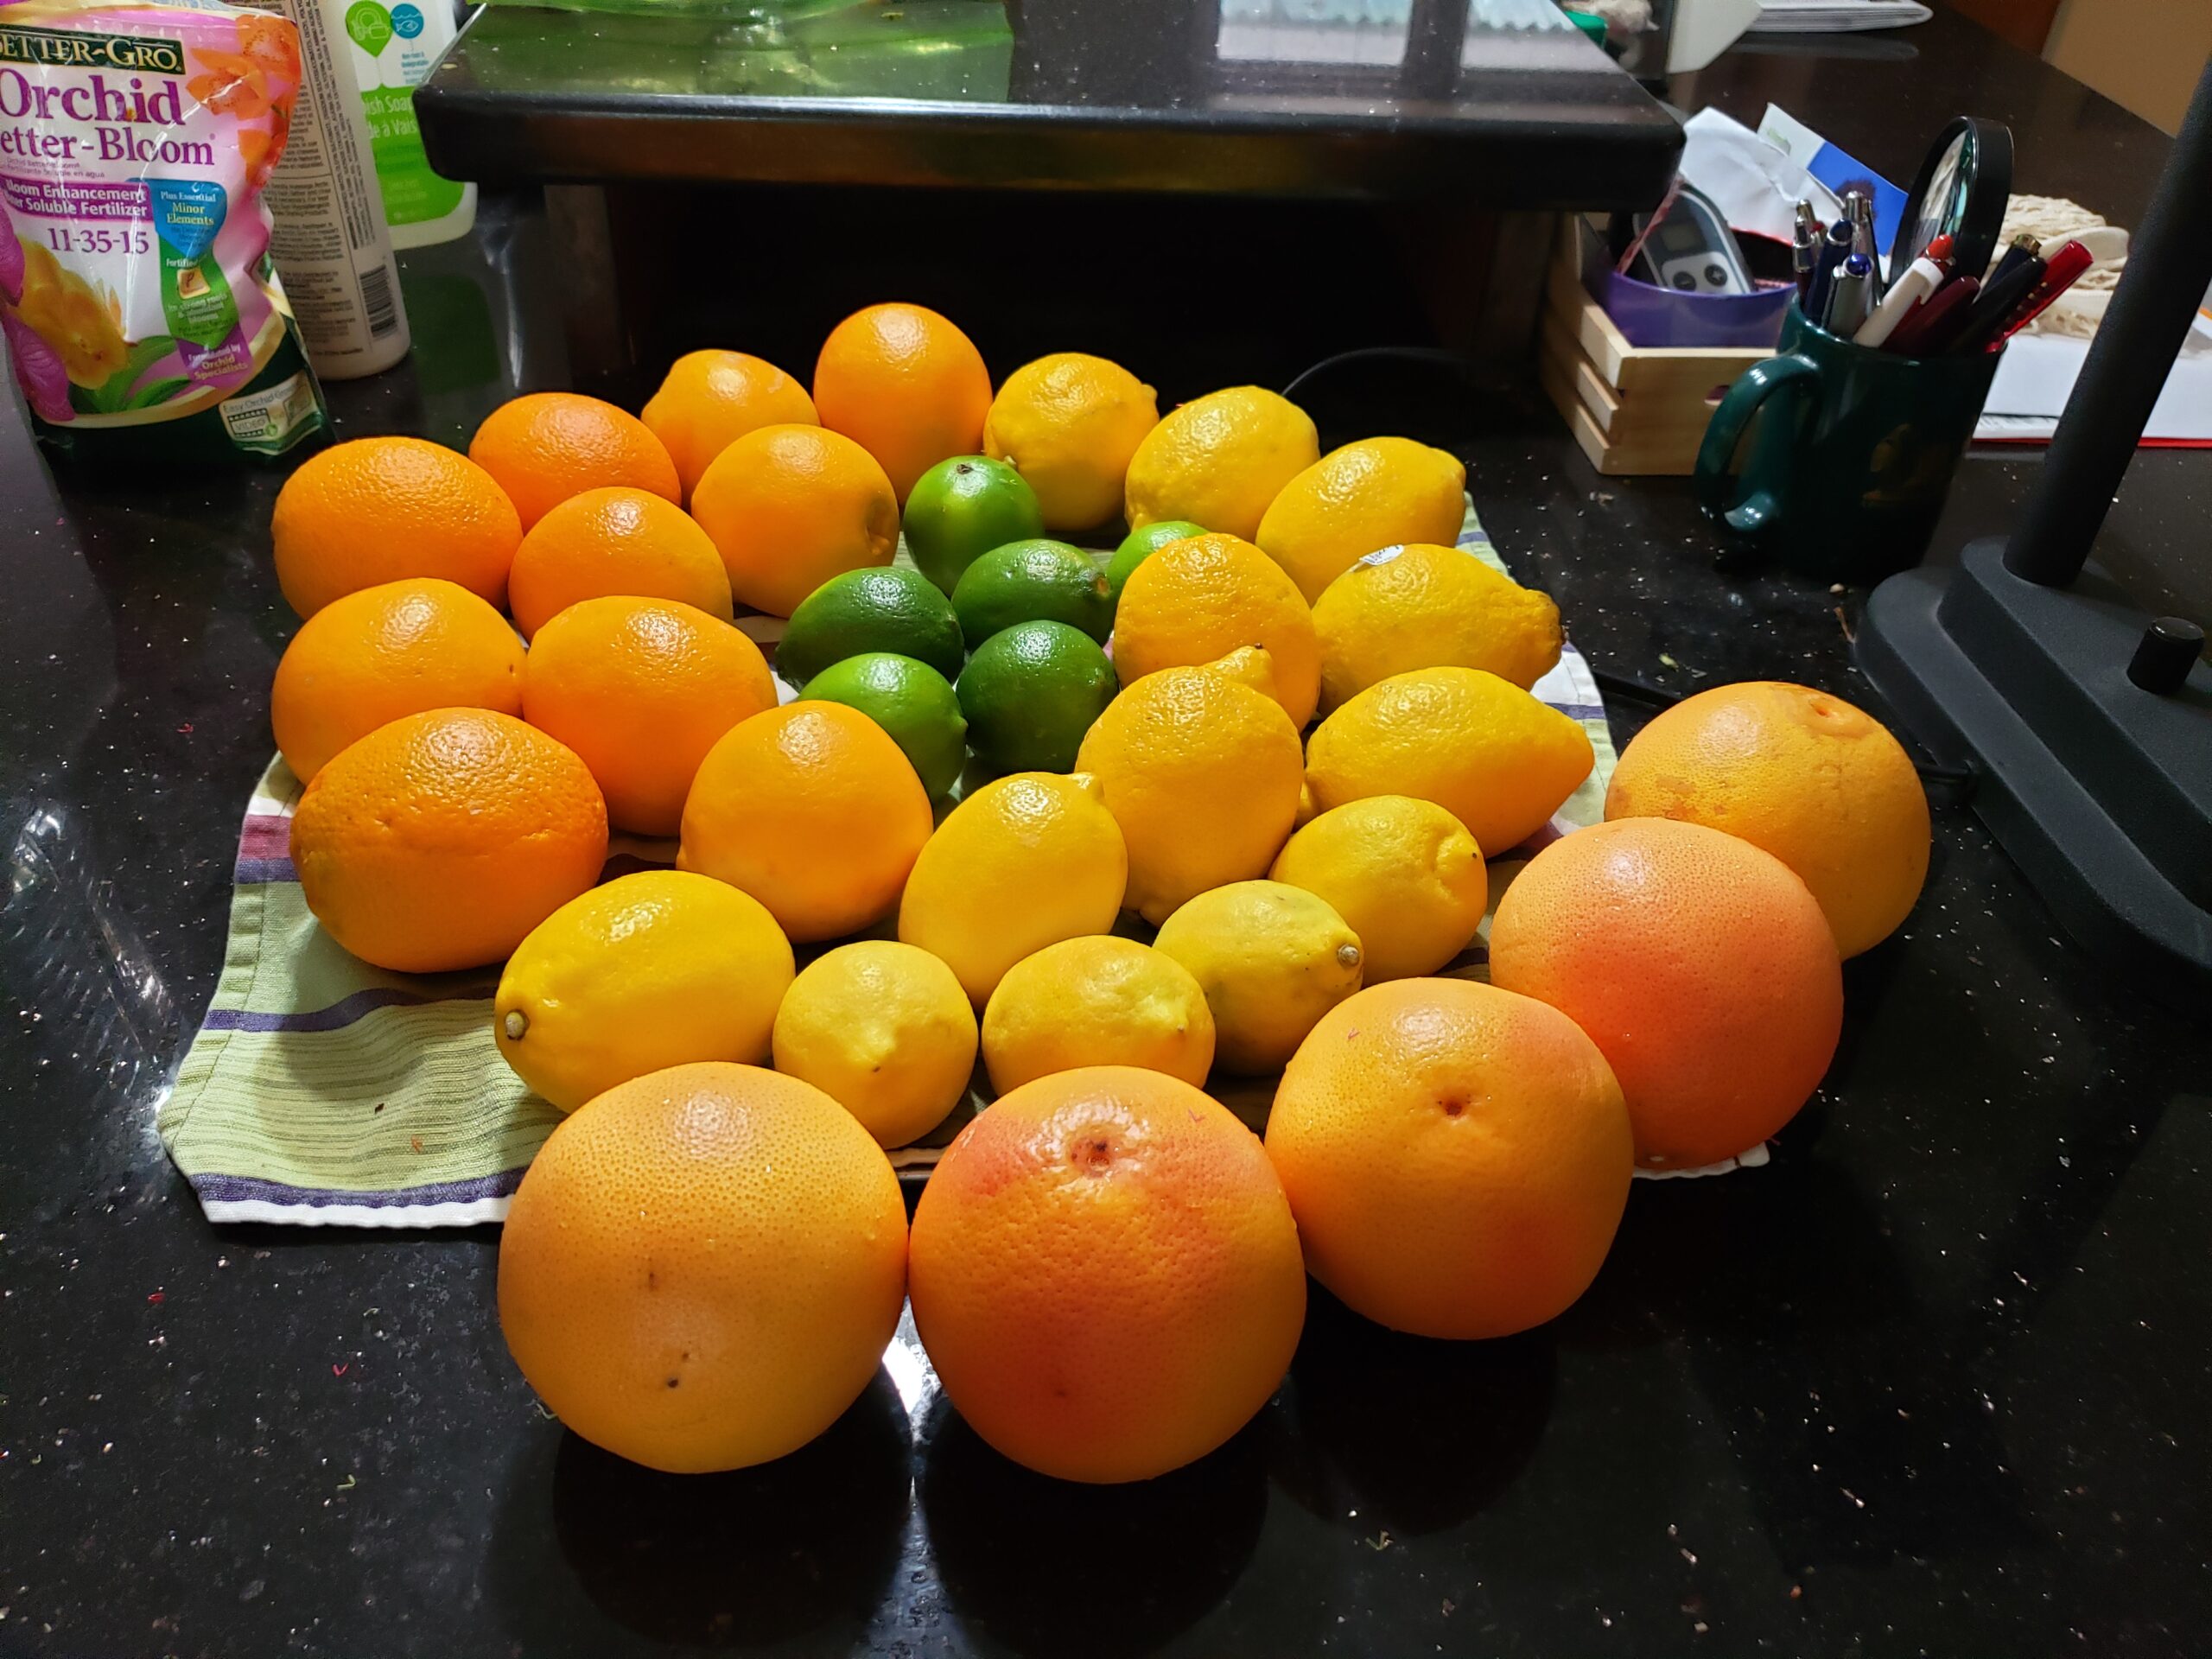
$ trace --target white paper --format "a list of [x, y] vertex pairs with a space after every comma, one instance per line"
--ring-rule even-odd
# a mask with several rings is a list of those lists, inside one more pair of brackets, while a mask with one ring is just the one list
[[[2047, 438], [2069, 397], [2089, 346], [2087, 340], [2027, 333], [2014, 337], [2006, 346], [1974, 435], [1984, 440]], [[2168, 441], [2212, 441], [2212, 321], [2200, 315], [2155, 404], [2144, 437]]]
[[1802, 199], [1812, 202], [1815, 213], [1826, 221], [1841, 211], [1835, 196], [1781, 148], [1715, 109], [1707, 108], [1684, 123], [1685, 143], [1679, 169], [1683, 179], [1709, 197], [1732, 229], [1768, 236], [1787, 244], [1792, 239], [1795, 204]]

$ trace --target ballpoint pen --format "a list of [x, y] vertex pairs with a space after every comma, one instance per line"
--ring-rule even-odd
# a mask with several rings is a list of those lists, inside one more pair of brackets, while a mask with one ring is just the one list
[[1937, 259], [1923, 254], [1899, 274], [1860, 328], [1852, 337], [1854, 343], [1872, 347], [1882, 347], [1907, 315], [1942, 285], [1948, 274]]
[[2050, 255], [2041, 280], [2005, 320], [2002, 331], [1988, 346], [1991, 350], [1999, 349], [2006, 340], [2028, 325], [2086, 272], [2094, 260], [2089, 250], [2078, 241], [2069, 241]]
[[1797, 296], [1802, 308], [1808, 298], [1820, 245], [1825, 229], [1815, 216], [1809, 202], [1801, 200], [1796, 203], [1792, 244], [1792, 264]]
[[1847, 219], [1840, 217], [1829, 226], [1817, 257], [1809, 290], [1804, 302], [1805, 315], [1816, 322], [1826, 314], [1829, 290], [1836, 270], [1851, 249], [1852, 228]]
[[1922, 357], [1936, 354], [1955, 332], [1980, 287], [1977, 278], [1968, 276], [1954, 278], [1913, 310], [1895, 327], [1885, 344], [1887, 349], [1904, 356]]
[[1847, 191], [1844, 197], [1845, 216], [1853, 226], [1853, 238], [1850, 251], [1864, 254], [1870, 262], [1869, 302], [1879, 300], [1883, 288], [1880, 272], [1880, 263], [1874, 239], [1872, 197], [1864, 191]]
[[1984, 349], [1998, 340], [2012, 315], [2038, 286], [2046, 270], [2045, 261], [2035, 255], [2024, 255], [2021, 260], [2009, 265], [2003, 260], [1983, 287], [1961, 328], [1946, 349], [1966, 354]]
[[1985, 279], [1985, 295], [2001, 279], [2028, 259], [2041, 256], [2041, 244], [2035, 236], [2024, 232], [2014, 237], [2004, 254]]
[[1847, 256], [1832, 284], [1827, 315], [1823, 325], [1830, 333], [1850, 338], [1865, 323], [1868, 314], [1872, 262], [1869, 256], [1855, 251]]

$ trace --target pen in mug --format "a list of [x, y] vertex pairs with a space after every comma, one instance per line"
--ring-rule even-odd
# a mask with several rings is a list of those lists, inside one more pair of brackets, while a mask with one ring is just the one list
[[2006, 250], [1985, 280], [1985, 296], [1998, 282], [2030, 258], [2040, 257], [2042, 245], [2035, 236], [2024, 232], [2014, 237]]
[[2087, 271], [2094, 260], [2088, 249], [2078, 241], [2069, 241], [2051, 254], [2041, 280], [2006, 319], [2002, 333], [1990, 344], [1989, 349], [1994, 350], [2026, 327]]
[[1798, 299], [1802, 308], [1808, 296], [1820, 243], [1825, 229], [1815, 216], [1809, 202], [1802, 200], [1796, 202], [1792, 245], [1792, 266]]
[[1853, 239], [1850, 251], [1864, 254], [1870, 262], [1869, 293], [1872, 299], [1879, 299], [1882, 287], [1879, 259], [1876, 248], [1873, 228], [1872, 196], [1864, 192], [1850, 191], [1844, 196], [1845, 215], [1853, 226]]
[[1847, 256], [1832, 284], [1827, 313], [1822, 325], [1831, 333], [1850, 338], [1862, 326], [1868, 315], [1872, 262], [1867, 255], [1855, 251]]
[[2003, 262], [1983, 286], [1963, 325], [1946, 349], [1960, 353], [1972, 353], [1984, 349], [1998, 340], [2012, 316], [2038, 286], [2046, 270], [2045, 261], [2031, 254], [2008, 268]]
[[1942, 287], [1948, 275], [1939, 261], [1924, 254], [1912, 262], [1897, 278], [1859, 330], [1852, 337], [1854, 343], [1871, 347], [1882, 347], [1908, 314]]
[[1913, 310], [1894, 329], [1885, 343], [1886, 349], [1906, 356], [1921, 357], [1936, 354], [1954, 333], [1980, 289], [1979, 280], [1969, 276], [1955, 277]]
[[1810, 288], [1803, 306], [1808, 319], [1818, 322], [1826, 314], [1830, 289], [1836, 271], [1851, 248], [1852, 227], [1847, 219], [1840, 218], [1830, 225], [1818, 254]]

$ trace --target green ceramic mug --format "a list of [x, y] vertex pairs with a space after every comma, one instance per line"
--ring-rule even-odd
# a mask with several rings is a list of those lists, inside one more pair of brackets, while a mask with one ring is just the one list
[[1706, 514], [1800, 573], [1827, 581], [1869, 582], [1918, 563], [1941, 512], [1953, 473], [1981, 410], [2001, 354], [1985, 352], [1917, 359], [1855, 345], [1811, 323], [1793, 303], [1783, 320], [1777, 355], [1749, 369], [1729, 389], [1710, 420], [1695, 462], [1696, 493]]

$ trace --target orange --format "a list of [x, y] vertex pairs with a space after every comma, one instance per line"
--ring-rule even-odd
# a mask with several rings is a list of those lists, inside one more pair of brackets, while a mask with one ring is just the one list
[[759, 646], [731, 624], [681, 602], [612, 595], [585, 601], [563, 610], [540, 630], [530, 652], [524, 685], [523, 717], [573, 750], [588, 765], [604, 795], [613, 826], [644, 836], [675, 836], [692, 780], [709, 749], [737, 723], [778, 703], [774, 682]]
[[1571, 1020], [1543, 1003], [1477, 982], [1417, 977], [1362, 989], [1323, 1016], [1287, 1066], [1268, 1119], [1265, 1147], [1290, 1198], [1309, 1271], [1356, 1312], [1397, 1331], [1458, 1339], [1499, 1337], [1548, 1321], [1573, 1303], [1597, 1274], [1624, 1211], [1634, 1162], [1633, 1139], [1620, 1088], [1601, 1052]]
[[1855, 956], [1890, 936], [1910, 912], [1924, 882], [1930, 855], [1931, 825], [1925, 793], [1910, 758], [1885, 727], [1843, 699], [1801, 685], [1771, 681], [1720, 686], [1687, 699], [1654, 719], [1624, 750], [1606, 794], [1607, 819], [1653, 816], [1697, 823], [1739, 836], [1779, 858], [1805, 882], [1827, 918], [1843, 957]]
[[692, 496], [692, 513], [719, 550], [735, 600], [756, 609], [786, 617], [820, 584], [848, 570], [890, 563], [900, 533], [898, 502], [883, 469], [861, 445], [839, 434], [801, 423], [759, 428], [731, 442], [707, 469]]
[[1114, 661], [1122, 685], [1163, 668], [1210, 664], [1243, 646], [1257, 646], [1268, 654], [1274, 697], [1300, 729], [1314, 715], [1319, 689], [1319, 652], [1312, 612], [1291, 576], [1257, 547], [1232, 535], [1209, 533], [1168, 543], [1141, 563], [1127, 579], [1115, 617]]
[[767, 908], [795, 944], [835, 938], [867, 927], [895, 904], [933, 822], [929, 797], [904, 753], [873, 719], [843, 704], [806, 701], [760, 713], [734, 727], [701, 763], [683, 812], [678, 867], [715, 876], [749, 893]]
[[620, 486], [644, 489], [675, 503], [682, 499], [682, 484], [667, 449], [637, 417], [605, 401], [573, 392], [537, 392], [517, 397], [499, 407], [480, 424], [470, 443], [469, 455], [493, 476], [513, 501], [525, 531], [562, 501], [589, 489]]
[[524, 652], [513, 630], [491, 605], [454, 582], [428, 578], [391, 582], [343, 595], [304, 622], [278, 663], [270, 696], [270, 720], [277, 746], [296, 778], [309, 782], [336, 753], [390, 720], [433, 709], [468, 706], [519, 715]]
[[783, 370], [760, 358], [734, 351], [710, 349], [689, 353], [673, 362], [658, 391], [640, 411], [643, 423], [664, 444], [676, 465], [687, 499], [709, 465], [732, 441], [759, 427], [774, 424], [817, 424], [816, 407], [805, 387]]
[[523, 1178], [507, 1216], [499, 1255], [498, 1301], [502, 1334], [523, 1376], [563, 1423], [593, 1444], [654, 1469], [685, 1474], [749, 1466], [788, 1454], [821, 1433], [857, 1399], [876, 1373], [900, 1315], [906, 1275], [906, 1225], [898, 1181], [883, 1152], [849, 1114], [812, 1084], [750, 1065], [705, 1061], [659, 1071], [607, 1090], [558, 1124]]
[[496, 606], [504, 603], [508, 572], [523, 531], [513, 505], [488, 472], [451, 448], [412, 437], [383, 435], [340, 443], [312, 456], [290, 474], [278, 494], [271, 520], [275, 570], [284, 599], [304, 618], [346, 594], [407, 577], [429, 576], [453, 582]]
[[623, 486], [584, 491], [553, 506], [523, 537], [509, 575], [508, 601], [518, 629], [530, 638], [555, 613], [582, 600], [614, 594], [678, 601], [728, 621], [734, 613], [728, 574], [712, 539], [680, 507], [651, 491]]
[[994, 397], [988, 374], [979, 351], [959, 328], [937, 312], [912, 304], [888, 303], [868, 307], [841, 321], [824, 341], [815, 371], [813, 394], [822, 425], [859, 442], [881, 465], [902, 504], [921, 474], [945, 457], [981, 453], [984, 422]]
[[1717, 1162], [1757, 1146], [1790, 1120], [1818, 1084], [1837, 1047], [1843, 1007], [1840, 959], [1824, 918], [1804, 884], [1778, 860], [1743, 841], [1700, 825], [1644, 817], [1581, 829], [1544, 849], [1516, 876], [1494, 913], [1490, 940], [1491, 982], [1553, 1005], [1581, 1027], [1610, 1063], [1627, 1103], [1640, 1162], [1653, 1167], [1691, 1167]]
[[500, 962], [551, 912], [594, 884], [606, 861], [606, 805], [586, 766], [569, 749], [520, 720], [493, 711], [448, 708], [408, 715], [382, 726], [340, 752], [306, 787], [291, 823], [290, 850], [308, 909], [343, 948], [376, 966], [397, 972], [439, 972]]
[[917, 1328], [947, 1395], [983, 1440], [1018, 1464], [1057, 1478], [1103, 1484], [1149, 1478], [1186, 1464], [1222, 1445], [1263, 1406], [1283, 1376], [1304, 1322], [1305, 1274], [1289, 1205], [1258, 1138], [1228, 1110], [1187, 1083], [1154, 1071], [1096, 1065], [1051, 1074], [1014, 1089], [976, 1118], [944, 1152], [918, 1202], [911, 1239], [911, 1297]]

